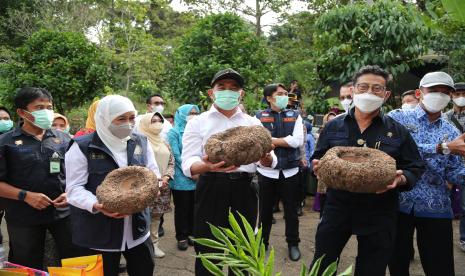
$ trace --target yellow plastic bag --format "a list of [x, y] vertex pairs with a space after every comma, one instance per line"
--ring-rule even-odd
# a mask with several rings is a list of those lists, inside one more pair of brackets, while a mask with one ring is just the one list
[[75, 257], [77, 258], [62, 259], [62, 268], [53, 267], [49, 267], [50, 276], [104, 276], [103, 267], [103, 260], [101, 255], [91, 255], [93, 256]]
[[6, 270], [2, 269], [1, 271], [0, 269], [0, 276], [29, 276], [29, 273], [27, 271], [15, 269], [10, 270]]

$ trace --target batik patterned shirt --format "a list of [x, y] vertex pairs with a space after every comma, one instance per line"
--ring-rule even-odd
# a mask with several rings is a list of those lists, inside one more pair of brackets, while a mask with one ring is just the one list
[[409, 131], [416, 142], [420, 153], [426, 165], [426, 170], [411, 190], [399, 194], [399, 211], [408, 214], [413, 213], [416, 217], [439, 218], [453, 218], [453, 213], [451, 207], [450, 194], [446, 182], [459, 185], [464, 185], [465, 181], [465, 169], [460, 156], [451, 154], [449, 155], [438, 154], [436, 148], [439, 143], [447, 142], [456, 138], [459, 134], [458, 130], [446, 120], [442, 116], [434, 122], [430, 122], [427, 114], [419, 104], [415, 109], [409, 110], [404, 110], [398, 109], [387, 114], [406, 127]]

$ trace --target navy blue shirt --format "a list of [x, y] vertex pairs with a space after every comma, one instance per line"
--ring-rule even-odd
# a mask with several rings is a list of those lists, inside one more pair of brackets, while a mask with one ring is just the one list
[[[65, 179], [64, 156], [70, 140], [70, 136], [60, 131], [52, 130], [46, 130], [41, 141], [36, 138], [32, 135], [25, 132], [19, 127], [0, 136], [0, 180], [17, 188], [32, 192], [42, 193], [54, 200], [65, 191]], [[39, 210], [32, 207], [25, 202], [16, 200], [10, 200], [4, 199], [6, 213], [5, 217], [8, 223], [27, 226], [48, 223], [65, 217], [69, 215], [68, 207], [58, 210], [52, 205], [43, 210]], [[60, 171], [56, 173], [51, 173], [50, 168], [50, 162], [54, 153], [57, 153], [60, 163]]]
[[327, 188], [327, 199], [323, 215], [324, 220], [326, 212], [331, 213], [333, 219], [352, 223], [353, 233], [358, 234], [367, 234], [394, 227], [396, 219], [396, 212], [398, 208], [398, 197], [399, 189], [410, 189], [424, 171], [424, 164], [413, 139], [406, 128], [389, 117], [380, 114], [374, 118], [370, 126], [362, 133], [359, 128], [354, 115], [355, 108], [352, 108], [348, 113], [342, 114], [328, 122], [321, 133], [312, 159], [321, 159], [329, 148], [337, 146], [344, 146], [361, 147], [358, 141], [363, 140], [367, 147], [374, 148], [379, 144], [379, 149], [395, 159], [397, 169], [402, 170], [407, 179], [407, 185], [379, 194], [357, 193]]

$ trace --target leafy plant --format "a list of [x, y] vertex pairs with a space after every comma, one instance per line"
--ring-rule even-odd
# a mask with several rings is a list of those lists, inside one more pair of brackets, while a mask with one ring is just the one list
[[372, 5], [364, 4], [350, 5], [334, 9], [323, 15], [317, 20], [314, 41], [316, 53], [318, 74], [321, 80], [327, 83], [335, 81], [341, 83], [349, 81], [356, 71], [364, 65], [376, 64], [385, 68], [395, 77], [421, 64], [421, 60], [417, 58], [427, 51], [427, 43], [430, 33], [416, 8], [410, 5], [403, 5], [396, 1], [389, 1], [381, 0]]
[[83, 34], [71, 32], [61, 32], [44, 30], [35, 33], [28, 39], [22, 47], [18, 48], [12, 61], [5, 65], [5, 75], [10, 88], [8, 101], [14, 96], [14, 89], [26, 86], [44, 87], [52, 93], [55, 109], [62, 114], [72, 108], [77, 107], [99, 95], [103, 94], [105, 85], [109, 83], [111, 78], [102, 54], [95, 45], [89, 42]]
[[[238, 213], [241, 223], [243, 227], [240, 226], [237, 220], [231, 211], [229, 211], [229, 223], [231, 228], [216, 227], [216, 226], [209, 224], [212, 233], [216, 240], [203, 238], [193, 240], [197, 243], [221, 251], [216, 253], [201, 253], [196, 257], [201, 259], [202, 263], [206, 269], [216, 276], [224, 275], [222, 268], [226, 265], [236, 275], [273, 276], [273, 275], [280, 276], [281, 272], [274, 274], [274, 249], [271, 250], [267, 259], [264, 244], [262, 238], [262, 227], [255, 233], [245, 217]], [[311, 269], [302, 264], [300, 276], [316, 276], [320, 270], [320, 267], [323, 256], [317, 260]], [[337, 262], [333, 262], [330, 266], [325, 269], [322, 276], [332, 276], [337, 270]], [[338, 276], [346, 276], [351, 274], [352, 267], [350, 267]]]
[[256, 37], [253, 32], [243, 19], [236, 15], [227, 13], [207, 16], [201, 20], [193, 29], [184, 36], [180, 45], [173, 52], [173, 63], [170, 69], [166, 90], [180, 102], [192, 102], [208, 106], [208, 98], [205, 93], [210, 87], [210, 83], [214, 74], [221, 69], [232, 67], [243, 75], [246, 87], [243, 89], [248, 93], [256, 93], [262, 89], [263, 85], [271, 80], [271, 65], [269, 61], [269, 53], [262, 38]]

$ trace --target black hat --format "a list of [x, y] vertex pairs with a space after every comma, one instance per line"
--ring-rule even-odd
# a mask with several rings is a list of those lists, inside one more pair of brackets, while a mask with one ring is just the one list
[[222, 70], [221, 70], [216, 73], [213, 78], [211, 82], [211, 86], [213, 87], [216, 82], [223, 79], [230, 79], [234, 80], [238, 83], [241, 88], [244, 86], [244, 80], [242, 76], [236, 71], [230, 68]]
[[465, 83], [463, 82], [458, 82], [460, 83], [455, 83], [455, 90], [457, 91], [461, 90], [459, 91], [465, 91]]

